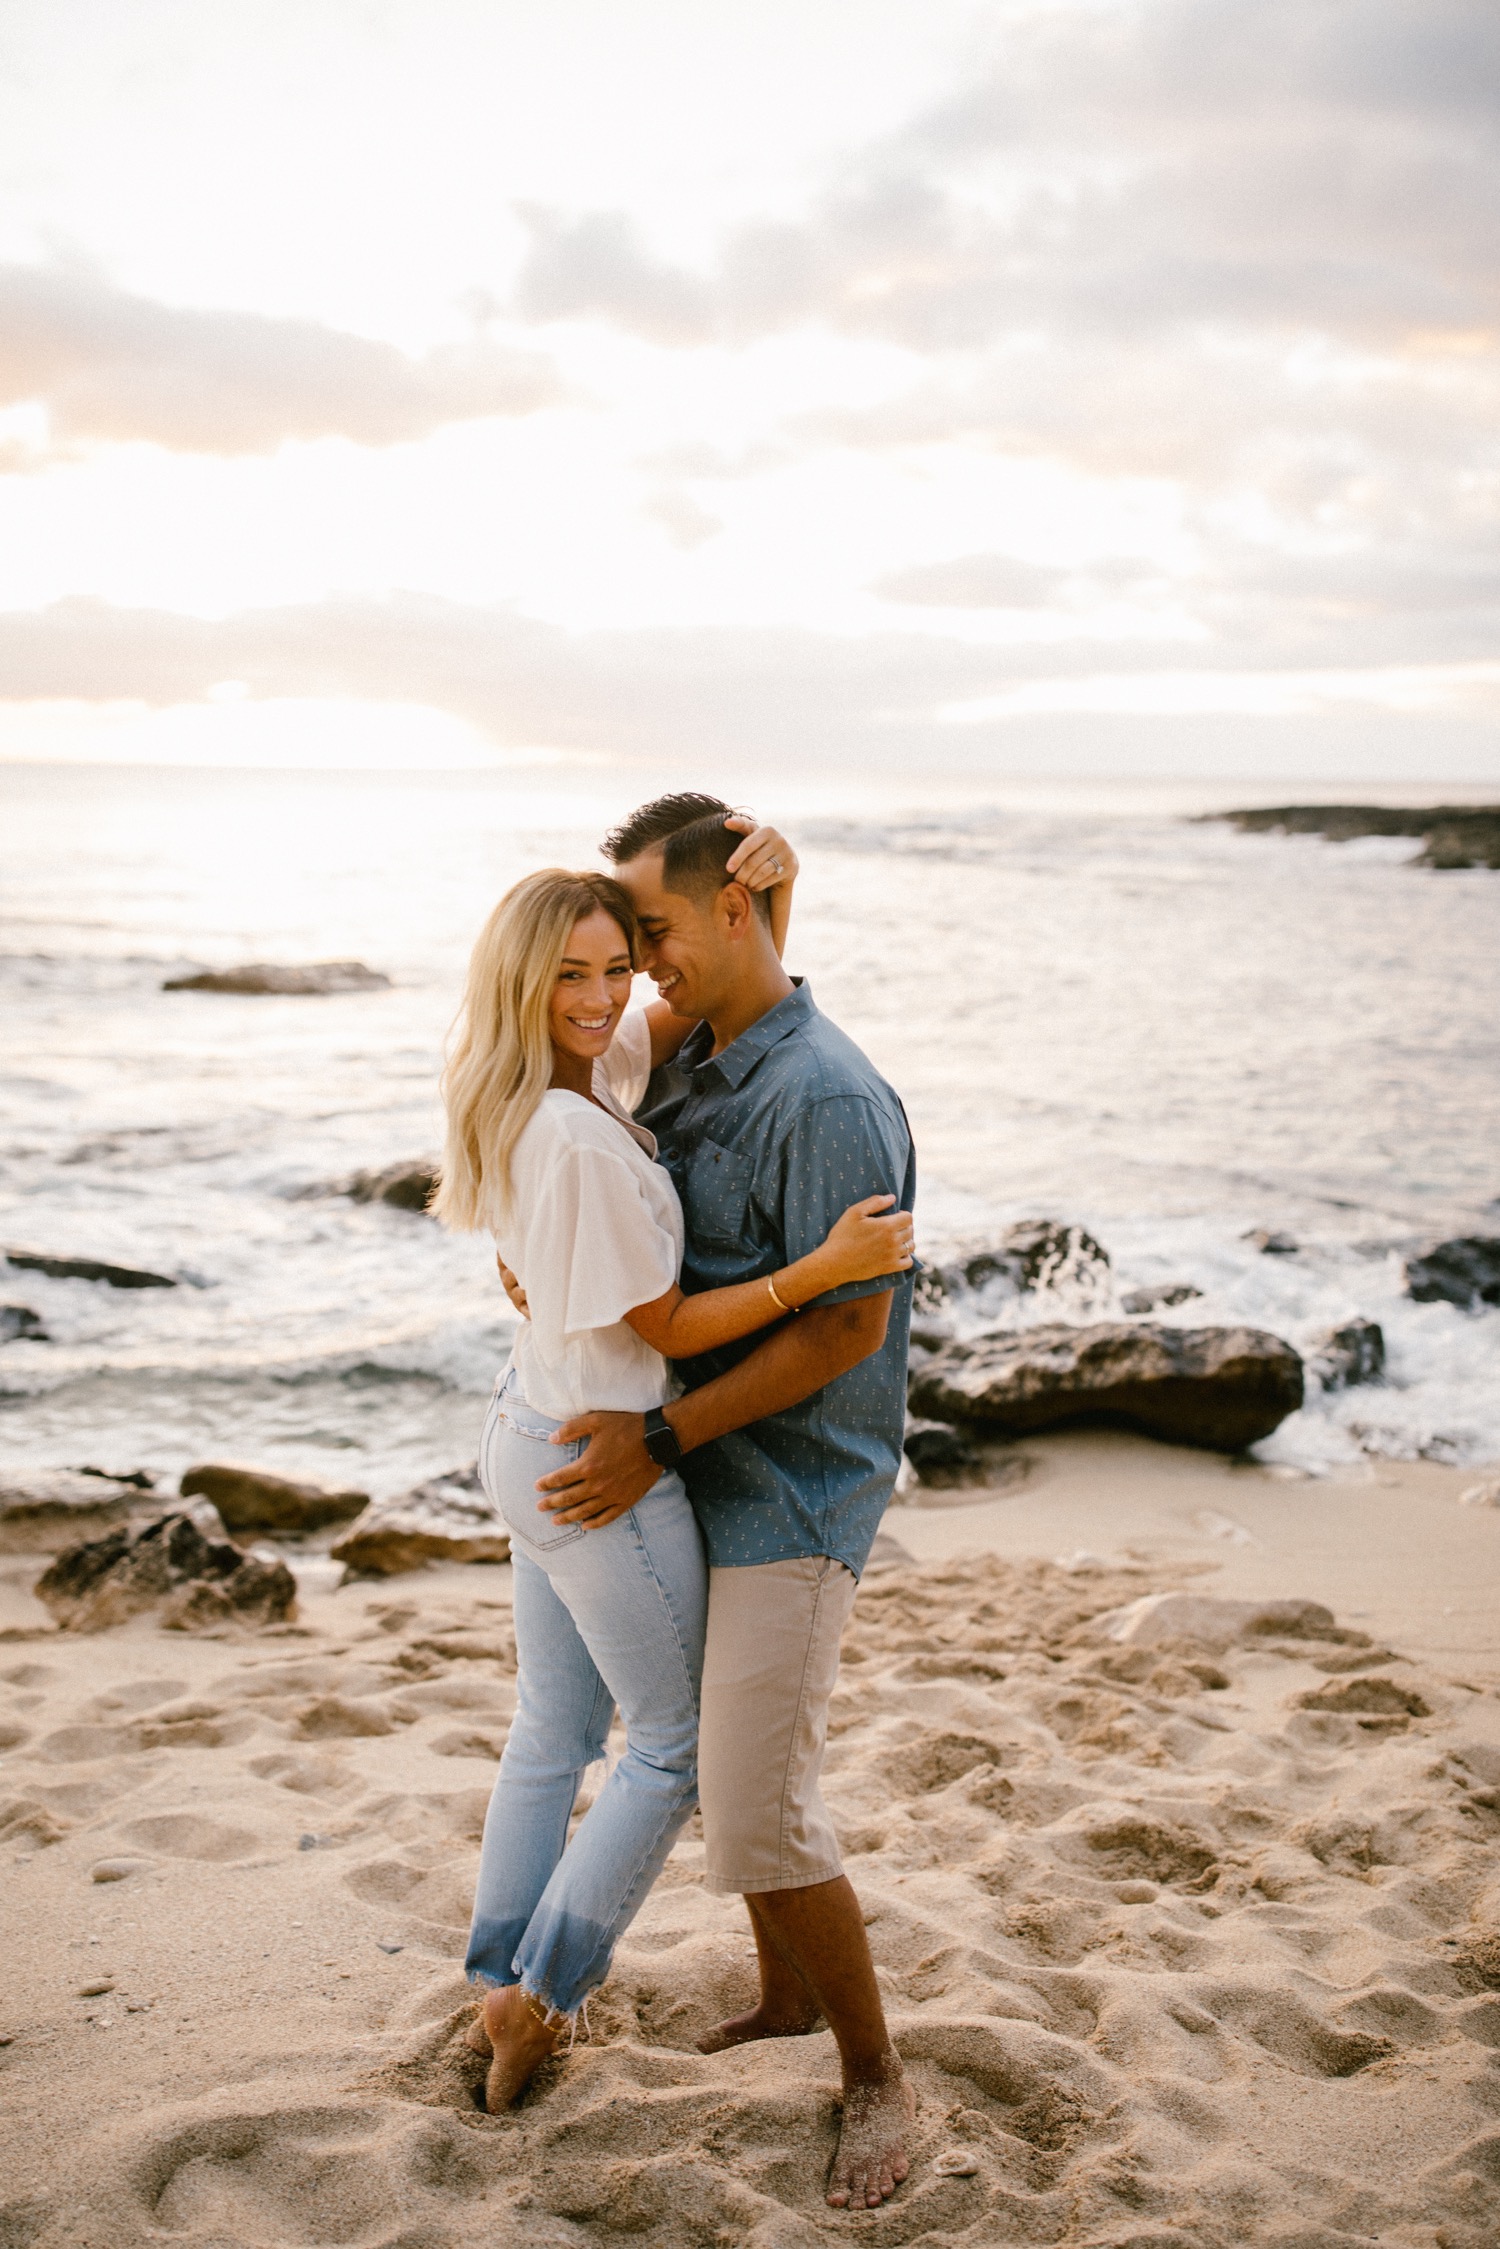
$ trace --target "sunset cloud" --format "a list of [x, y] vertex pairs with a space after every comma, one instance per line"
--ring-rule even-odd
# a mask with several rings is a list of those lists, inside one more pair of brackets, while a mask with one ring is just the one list
[[[165, 0], [141, 0], [147, 48], [184, 55], [182, 91], [151, 109], [169, 145], [158, 166], [139, 158], [112, 105], [139, 58], [117, 30], [107, 68], [50, 42], [52, 123], [67, 142], [83, 73], [110, 159], [68, 142], [93, 187], [75, 198], [40, 133], [6, 244], [86, 243], [99, 259], [0, 264], [0, 463], [48, 472], [0, 478], [0, 651], [11, 696], [191, 705], [235, 679], [258, 711], [287, 697], [420, 703], [495, 742], [663, 758], [684, 749], [934, 764], [1022, 739], [1081, 745], [1224, 716], [1285, 772], [1292, 714], [1357, 768], [1382, 726], [1405, 727], [1409, 773], [1463, 737], [1462, 769], [1500, 770], [1489, 675], [1500, 623], [1500, 18], [1495, 0], [1002, 0], [872, 12], [856, 58], [814, 11], [776, 13], [775, 39], [683, 0], [627, 29], [602, 7], [582, 45], [536, 0], [500, 15], [468, 0], [370, 10], [331, 0], [318, 50], [359, 95], [282, 109], [289, 33], [274, 10], [212, 222], [185, 219], [174, 181], [199, 175], [201, 122], [239, 51], [210, 10], [186, 33]], [[480, 308], [467, 341], [416, 351], [464, 301]], [[153, 221], [136, 242], [110, 201], [122, 177]], [[271, 132], [289, 160], [268, 181], [261, 158]]]
[[482, 336], [413, 358], [388, 343], [314, 322], [241, 311], [178, 308], [125, 292], [87, 265], [0, 265], [0, 407], [38, 401], [46, 407], [53, 445], [143, 440], [180, 451], [225, 455], [268, 453], [286, 441], [340, 436], [373, 447], [420, 439], [445, 424], [484, 417], [526, 415], [560, 400], [565, 391], [551, 360], [539, 352], [500, 347]]
[[532, 239], [515, 298], [525, 317], [604, 319], [660, 344], [735, 343], [811, 321], [927, 353], [980, 348], [1033, 327], [1127, 338], [1185, 326], [1314, 333], [1385, 347], [1440, 333], [1489, 334], [1500, 322], [1494, 212], [1500, 207], [1500, 15], [1484, 0], [1144, 0], [1130, 7], [1038, 11], [1003, 24], [993, 69], [892, 136], [843, 158], [801, 219], [731, 227], [702, 271], [660, 256], [626, 213], [522, 209]]

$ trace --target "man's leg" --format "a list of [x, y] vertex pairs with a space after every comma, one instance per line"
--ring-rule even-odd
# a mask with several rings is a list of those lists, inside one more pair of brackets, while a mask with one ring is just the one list
[[818, 2003], [801, 1976], [775, 1944], [770, 1925], [758, 1912], [759, 1898], [753, 1895], [745, 1897], [758, 1957], [760, 1992], [756, 2006], [742, 2015], [727, 2019], [698, 2038], [697, 2048], [707, 2055], [738, 2044], [768, 2038], [803, 2035], [823, 2027], [823, 2017]]
[[845, 1567], [822, 1557], [711, 1571], [708, 1641], [704, 1678], [700, 1776], [710, 1890], [745, 1893], [761, 1965], [761, 1997], [755, 2009], [711, 2031], [701, 2043], [706, 2052], [758, 2038], [796, 2035], [826, 2019], [839, 2047], [844, 2079], [844, 2121], [827, 2195], [833, 2206], [876, 2207], [907, 2174], [903, 2137], [911, 2102], [886, 2026], [858, 1900], [841, 1871], [837, 1843], [817, 1785], [842, 1630], [853, 1603], [855, 1584]]
[[904, 2142], [914, 2105], [888, 2032], [858, 1899], [847, 1878], [840, 1876], [823, 1884], [746, 1897], [759, 1938], [761, 1930], [823, 2014], [838, 2044], [843, 2078], [843, 2114], [839, 2147], [829, 2179], [827, 2198], [833, 2206], [877, 2207], [909, 2171]]

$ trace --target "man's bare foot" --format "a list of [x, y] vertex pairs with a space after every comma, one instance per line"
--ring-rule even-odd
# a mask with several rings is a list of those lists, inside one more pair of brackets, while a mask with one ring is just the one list
[[826, 2200], [833, 2208], [870, 2209], [879, 2207], [908, 2175], [909, 2163], [905, 2148], [906, 2129], [915, 2115], [915, 2102], [893, 2049], [879, 2074], [845, 2083], [839, 2145], [831, 2171]]
[[702, 2035], [696, 2042], [697, 2050], [705, 2054], [715, 2054], [740, 2044], [765, 2039], [807, 2035], [823, 2027], [824, 2017], [812, 2006], [789, 2011], [771, 2010], [763, 2002], [748, 2013], [724, 2021]]
[[516, 1985], [487, 1990], [477, 2019], [466, 2034], [466, 2043], [474, 2050], [490, 2057], [491, 2065], [486, 2078], [485, 2107], [490, 2115], [500, 2114], [515, 2102], [542, 2061], [552, 2053], [560, 2036], [560, 2028], [550, 2026], [536, 2005]]

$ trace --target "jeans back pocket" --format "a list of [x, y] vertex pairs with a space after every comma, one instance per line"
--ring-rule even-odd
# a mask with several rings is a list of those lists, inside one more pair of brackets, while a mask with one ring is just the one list
[[487, 1433], [488, 1439], [482, 1458], [481, 1478], [490, 1499], [514, 1538], [530, 1549], [542, 1554], [582, 1536], [585, 1525], [559, 1523], [555, 1515], [541, 1506], [542, 1496], [534, 1487], [542, 1477], [577, 1460], [584, 1449], [582, 1440], [559, 1447], [543, 1436], [519, 1429], [498, 1411]]

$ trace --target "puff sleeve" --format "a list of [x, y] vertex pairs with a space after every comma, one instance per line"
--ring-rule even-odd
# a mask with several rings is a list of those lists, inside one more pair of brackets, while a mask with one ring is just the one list
[[658, 1299], [677, 1280], [677, 1244], [651, 1207], [629, 1159], [591, 1141], [578, 1140], [560, 1149], [528, 1221], [526, 1286], [533, 1317], [553, 1332], [567, 1335], [613, 1326], [635, 1307]]

